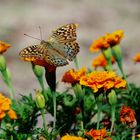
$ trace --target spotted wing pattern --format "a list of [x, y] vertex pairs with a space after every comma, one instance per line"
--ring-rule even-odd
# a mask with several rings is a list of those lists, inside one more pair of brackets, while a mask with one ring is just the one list
[[46, 47], [45, 49], [43, 45], [32, 45], [30, 46], [29, 46], [23, 49], [19, 54], [19, 55], [24, 58], [28, 58], [43, 59], [44, 58], [47, 51]]
[[68, 24], [64, 25], [56, 30], [57, 31], [53, 31], [53, 33], [49, 38], [48, 42], [52, 45], [53, 48], [67, 59], [71, 61], [74, 59], [79, 51], [79, 47], [77, 42], [76, 41], [76, 37], [77, 37], [76, 33], [76, 29], [78, 26], [78, 24], [75, 24], [71, 23], [73, 24]]
[[24, 58], [29, 58], [30, 60], [35, 59], [40, 60], [44, 60], [51, 65], [58, 66], [63, 66], [67, 64], [68, 64], [67, 60], [58, 53], [48, 47], [48, 49], [45, 45], [39, 44], [41, 45], [33, 45], [23, 49], [20, 53], [20, 56]]

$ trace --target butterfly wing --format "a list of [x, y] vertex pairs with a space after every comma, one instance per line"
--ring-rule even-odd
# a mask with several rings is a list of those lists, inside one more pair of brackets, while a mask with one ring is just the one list
[[22, 58], [26, 58], [33, 59], [31, 58], [38, 59], [44, 59], [45, 55], [47, 51], [46, 47], [45, 49], [44, 46], [40, 44], [41, 45], [32, 45], [27, 47], [22, 50], [21, 51], [19, 54]]
[[76, 29], [78, 26], [78, 24], [73, 24], [73, 23], [71, 24], [67, 24], [62, 26], [55, 31], [53, 31], [53, 34], [49, 37], [48, 42], [53, 48], [55, 50], [67, 59], [71, 61], [74, 59], [79, 51], [79, 47], [77, 42], [76, 41]]
[[21, 57], [25, 59], [26, 60], [31, 60], [29, 61], [36, 60], [45, 60], [46, 62], [47, 63], [54, 66], [63, 66], [67, 64], [68, 64], [67, 60], [63, 57], [57, 52], [56, 52], [52, 49], [49, 47], [44, 46], [46, 45], [41, 44], [39, 45], [33, 45], [25, 48], [19, 53]]

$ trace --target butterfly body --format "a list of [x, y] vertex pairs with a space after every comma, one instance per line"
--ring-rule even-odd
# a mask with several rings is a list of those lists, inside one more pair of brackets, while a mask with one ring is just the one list
[[67, 65], [68, 64], [68, 60], [71, 61], [74, 59], [79, 51], [79, 47], [77, 42], [76, 41], [76, 30], [77, 24], [66, 24], [57, 29], [58, 30], [53, 31], [52, 35], [49, 37], [47, 41], [42, 40], [39, 45], [33, 45], [23, 49], [20, 53], [20, 56], [24, 58], [33, 58], [39, 60], [44, 60], [51, 65], [55, 66], [55, 67]]

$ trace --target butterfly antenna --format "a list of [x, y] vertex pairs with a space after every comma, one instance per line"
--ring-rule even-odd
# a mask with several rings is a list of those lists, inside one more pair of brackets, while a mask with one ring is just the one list
[[36, 39], [40, 41], [41, 41], [41, 39], [31, 36], [27, 34], [23, 34], [26, 36], [31, 37], [31, 38]]
[[40, 25], [39, 27], [40, 35], [42, 41], [42, 31]]

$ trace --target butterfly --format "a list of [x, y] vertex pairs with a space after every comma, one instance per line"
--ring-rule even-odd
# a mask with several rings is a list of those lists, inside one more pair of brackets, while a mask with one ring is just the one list
[[68, 63], [68, 61], [72, 61], [76, 56], [79, 51], [79, 46], [76, 40], [77, 35], [76, 34], [76, 30], [78, 26], [78, 24], [70, 23], [72, 24], [67, 24], [60, 27], [56, 30], [52, 31], [52, 35], [50, 35], [47, 41], [42, 40], [39, 45], [32, 45], [27, 47], [22, 50], [21, 51], [19, 54], [22, 58], [29, 59], [45, 60], [47, 63], [56, 67], [61, 66], [67, 65]]

